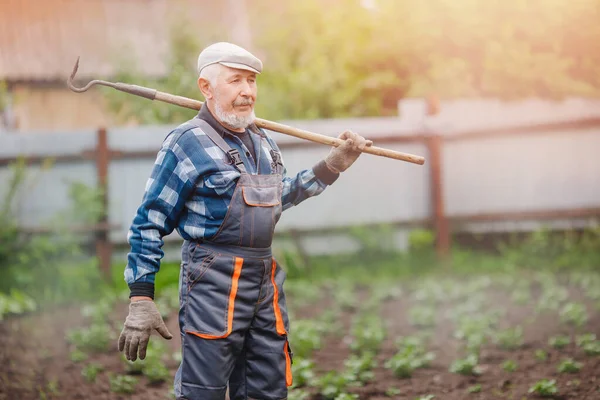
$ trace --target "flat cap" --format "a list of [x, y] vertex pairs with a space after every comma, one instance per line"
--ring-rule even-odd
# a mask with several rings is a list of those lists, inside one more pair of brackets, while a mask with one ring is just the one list
[[248, 51], [234, 44], [226, 42], [218, 42], [206, 47], [200, 54], [198, 58], [197, 69], [199, 75], [203, 68], [209, 65], [217, 63], [224, 65], [231, 68], [248, 70], [258, 74], [260, 74], [262, 70], [262, 62], [256, 57]]

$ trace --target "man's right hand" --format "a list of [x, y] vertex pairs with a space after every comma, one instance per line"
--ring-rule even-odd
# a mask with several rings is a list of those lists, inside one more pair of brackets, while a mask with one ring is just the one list
[[133, 361], [137, 359], [139, 347], [139, 358], [143, 360], [146, 356], [147, 346], [152, 332], [155, 328], [165, 339], [171, 339], [172, 335], [168, 330], [155, 304], [150, 298], [146, 299], [138, 299], [132, 298], [129, 307], [129, 313], [124, 324], [124, 327], [120, 335], [118, 343], [118, 351], [123, 351], [128, 360]]

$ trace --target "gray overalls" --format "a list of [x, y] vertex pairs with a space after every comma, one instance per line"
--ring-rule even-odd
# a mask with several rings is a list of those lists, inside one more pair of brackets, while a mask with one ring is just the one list
[[201, 129], [227, 156], [237, 167], [241, 173], [225, 218], [215, 236], [208, 241], [195, 242], [185, 241], [182, 247], [182, 261], [180, 279], [180, 306], [179, 319], [182, 342], [182, 361], [175, 378], [175, 393], [178, 399], [199, 400], [224, 400], [228, 383], [230, 400], [258, 399], [263, 400], [279, 400], [287, 398], [287, 387], [292, 384], [291, 362], [292, 356], [287, 337], [289, 325], [283, 286], [285, 274], [272, 256], [271, 247], [275, 225], [281, 216], [282, 166], [277, 161], [278, 153], [270, 152], [275, 159], [271, 166], [272, 173], [252, 175], [247, 173], [238, 152], [232, 149], [209, 124], [195, 117], [190, 122]]

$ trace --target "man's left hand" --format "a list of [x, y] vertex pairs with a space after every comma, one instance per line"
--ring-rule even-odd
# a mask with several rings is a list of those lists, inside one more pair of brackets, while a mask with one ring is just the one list
[[346, 141], [342, 145], [332, 148], [330, 152], [325, 159], [326, 164], [330, 170], [337, 173], [342, 172], [349, 168], [358, 158], [365, 148], [371, 146], [373, 142], [351, 131], [344, 131], [338, 138]]

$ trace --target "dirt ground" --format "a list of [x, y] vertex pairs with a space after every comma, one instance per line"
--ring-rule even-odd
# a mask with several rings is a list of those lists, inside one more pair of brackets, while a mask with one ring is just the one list
[[[452, 336], [455, 328], [447, 313], [455, 306], [451, 301], [438, 304], [436, 324], [428, 348], [437, 355], [429, 367], [416, 370], [410, 378], [399, 378], [382, 365], [398, 351], [394, 344], [396, 338], [418, 332], [409, 322], [407, 312], [414, 304], [414, 299], [407, 290], [400, 297], [382, 303], [380, 308], [387, 327], [387, 334], [381, 350], [377, 355], [378, 365], [374, 370], [374, 379], [362, 387], [352, 388], [350, 392], [358, 394], [360, 399], [378, 400], [393, 399], [411, 400], [431, 394], [435, 400], [482, 399], [534, 399], [538, 397], [527, 392], [532, 384], [543, 378], [556, 380], [559, 392], [555, 399], [600, 400], [600, 356], [587, 356], [573, 341], [563, 349], [555, 349], [548, 344], [549, 337], [559, 334], [574, 335], [574, 329], [561, 323], [556, 313], [533, 314], [533, 302], [521, 305], [511, 302], [507, 292], [499, 289], [486, 290], [487, 304], [500, 305], [507, 309], [498, 329], [522, 324], [524, 328], [524, 344], [517, 350], [504, 350], [493, 344], [484, 345], [480, 354], [481, 375], [465, 376], [449, 371], [449, 365], [456, 359], [462, 357], [459, 341]], [[110, 351], [92, 355], [86, 362], [74, 362], [69, 358], [72, 347], [65, 338], [70, 329], [85, 326], [89, 321], [81, 315], [79, 306], [59, 308], [45, 313], [6, 318], [0, 322], [0, 400], [59, 399], [128, 399], [163, 400], [172, 398], [172, 379], [178, 363], [173, 357], [167, 364], [171, 377], [167, 381], [151, 385], [144, 376], [138, 375], [139, 380], [134, 394], [116, 394], [111, 391], [109, 380], [113, 374], [126, 374], [125, 365], [116, 349], [116, 336], [111, 342]], [[324, 373], [330, 370], [341, 370], [350, 350], [347, 344], [353, 312], [347, 310], [339, 314], [341, 331], [325, 339], [323, 346], [313, 354], [317, 373]], [[596, 304], [585, 299], [577, 288], [570, 288], [570, 297], [586, 303], [589, 319], [579, 332], [594, 333], [600, 338], [600, 315]], [[557, 373], [557, 364], [567, 356], [583, 363], [581, 370], [576, 374]], [[99, 373], [95, 383], [86, 382], [81, 372], [83, 366], [92, 360], [105, 368]], [[167, 325], [175, 337], [167, 343], [171, 352], [179, 351], [177, 316], [175, 312], [167, 320]], [[127, 314], [125, 304], [120, 304], [110, 316], [115, 333]], [[321, 312], [324, 307], [311, 305], [297, 310], [296, 317], [309, 318]], [[519, 367], [515, 372], [507, 372], [500, 366], [507, 358], [516, 361]], [[545, 349], [549, 357], [543, 362], [533, 357], [536, 349]], [[316, 388], [305, 388], [310, 395], [307, 400], [322, 400]], [[478, 393], [469, 393], [467, 389], [477, 384], [482, 385]], [[395, 395], [389, 392], [389, 388], [395, 388]]]

